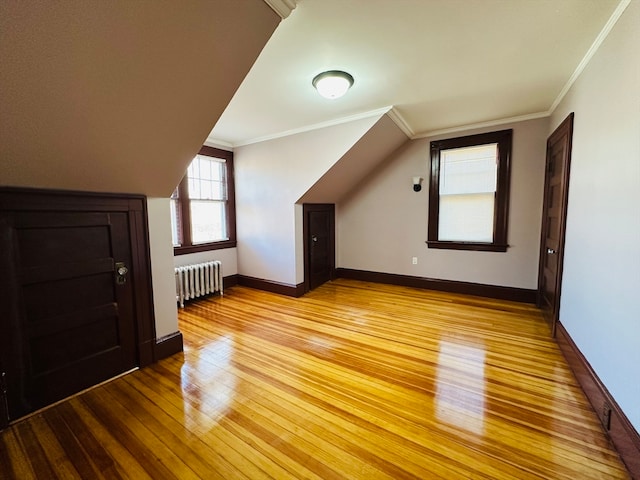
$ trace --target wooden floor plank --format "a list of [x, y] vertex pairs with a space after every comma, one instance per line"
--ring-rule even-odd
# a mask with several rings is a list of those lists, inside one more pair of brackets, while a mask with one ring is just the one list
[[179, 325], [186, 351], [106, 384], [11, 426], [0, 434], [0, 478], [78, 478], [335, 479], [629, 479], [626, 472], [537, 309], [532, 305], [342, 279], [326, 284], [298, 299], [235, 286], [224, 294], [191, 303], [179, 312]]
[[[109, 479], [109, 469], [113, 468], [117, 472], [113, 477], [147, 480], [152, 478], [140, 463], [145, 459], [134, 457], [133, 453], [129, 451], [118, 435], [117, 429], [111, 430], [108, 425], [103, 424], [100, 420], [86, 404], [82, 396], [70, 399], [66, 404], [77, 416], [80, 423], [76, 425], [75, 433], [81, 437], [90, 436], [94, 438], [98, 445], [93, 447], [84, 443], [84, 448], [99, 448], [104, 452], [99, 455], [107, 455], [113, 462], [113, 466], [108, 466], [104, 471], [104, 476]], [[102, 460], [107, 464], [108, 460]]]
[[16, 427], [0, 432], [0, 472], [4, 476], [1, 478], [31, 480], [36, 478], [36, 475], [29, 460], [27, 452], [23, 450], [17, 437], [17, 425]]

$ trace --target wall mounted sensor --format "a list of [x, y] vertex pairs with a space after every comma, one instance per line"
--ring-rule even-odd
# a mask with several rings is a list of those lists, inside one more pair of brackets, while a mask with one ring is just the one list
[[414, 192], [418, 192], [421, 191], [422, 187], [421, 185], [422, 179], [420, 176], [414, 176], [413, 179], [413, 188]]

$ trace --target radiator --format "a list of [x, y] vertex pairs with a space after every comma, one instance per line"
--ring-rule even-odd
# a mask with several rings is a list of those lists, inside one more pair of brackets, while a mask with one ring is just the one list
[[182, 308], [184, 308], [184, 301], [211, 293], [218, 292], [223, 295], [223, 285], [222, 266], [220, 261], [210, 261], [196, 264], [175, 267], [176, 295], [176, 299]]

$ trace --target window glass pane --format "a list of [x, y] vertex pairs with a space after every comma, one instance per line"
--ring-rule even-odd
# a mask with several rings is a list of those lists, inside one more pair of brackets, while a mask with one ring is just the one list
[[193, 199], [222, 200], [226, 200], [225, 175], [225, 161], [220, 159], [198, 155], [193, 161], [188, 170], [188, 182], [189, 198]]
[[199, 178], [206, 180], [211, 180], [212, 176], [212, 164], [211, 159], [198, 155], [197, 158], [199, 159], [200, 167], [200, 173]]
[[188, 168], [187, 173], [189, 178], [199, 178], [200, 176], [200, 168], [199, 164], [200, 160], [200, 156], [196, 156], [192, 161]]
[[190, 204], [191, 220], [192, 243], [194, 244], [225, 240], [229, 239], [226, 230], [225, 207], [225, 203], [223, 202], [196, 200], [191, 200]]
[[497, 144], [483, 145], [445, 150], [441, 150], [440, 171], [440, 195], [475, 193], [496, 191], [497, 173]]
[[181, 242], [180, 235], [180, 225], [178, 211], [178, 202], [176, 199], [172, 198], [170, 202], [171, 213], [172, 233], [172, 240], [173, 246], [180, 246]]
[[189, 198], [200, 198], [200, 183], [198, 179], [192, 178], [190, 177], [188, 180], [188, 194]]
[[438, 231], [438, 239], [442, 241], [492, 242], [493, 242], [494, 202], [495, 197], [494, 193], [482, 193], [478, 194], [456, 195], [445, 195], [440, 197]]
[[444, 241], [493, 242], [494, 202], [497, 183], [497, 143], [444, 150], [441, 151], [440, 164], [438, 239]]
[[225, 182], [219, 181], [215, 181], [211, 183], [212, 199], [221, 200], [225, 200], [227, 199]]
[[200, 194], [199, 198], [202, 199], [214, 199], [213, 195], [212, 186], [212, 182], [207, 180], [200, 180], [199, 185], [200, 183]]
[[224, 176], [223, 173], [226, 167], [226, 161], [222, 159], [213, 159], [212, 166], [211, 175], [211, 179], [217, 181], [223, 181]]

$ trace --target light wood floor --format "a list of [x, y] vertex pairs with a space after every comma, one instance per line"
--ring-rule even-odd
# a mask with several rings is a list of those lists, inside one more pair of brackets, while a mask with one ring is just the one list
[[0, 435], [0, 478], [75, 478], [338, 479], [611, 479], [629, 478], [536, 309], [527, 305], [338, 279], [297, 300], [241, 287], [228, 288], [224, 297], [194, 302], [180, 313], [180, 328], [185, 338], [185, 352], [130, 374], [74, 398], [16, 424]]

